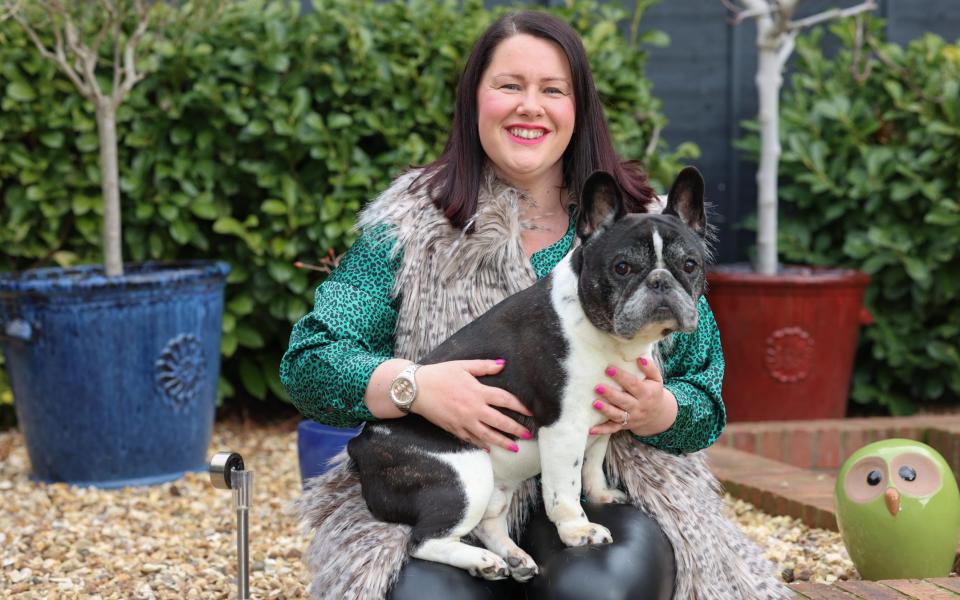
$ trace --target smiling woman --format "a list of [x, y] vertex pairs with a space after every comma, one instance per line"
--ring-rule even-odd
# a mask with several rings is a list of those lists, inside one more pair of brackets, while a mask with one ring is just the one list
[[[623, 213], [659, 212], [660, 208], [641, 168], [616, 154], [581, 39], [568, 24], [545, 13], [525, 12], [502, 16], [482, 34], [469, 55], [458, 87], [449, 138], [438, 160], [400, 176], [359, 215], [362, 234], [334, 272], [318, 287], [314, 310], [295, 325], [280, 373], [293, 402], [307, 416], [330, 425], [347, 426], [416, 414], [409, 421], [442, 430], [468, 444], [519, 460], [519, 438], [530, 440], [533, 433], [511, 416], [531, 415], [523, 401], [494, 383], [505, 369], [534, 369], [522, 360], [510, 362], [514, 345], [536, 344], [542, 353], [551, 351], [544, 339], [502, 340], [504, 353], [422, 365], [416, 364], [447, 338], [500, 302], [548, 275], [575, 246], [578, 205], [589, 176], [600, 169], [610, 174], [623, 193]], [[457, 556], [440, 553], [449, 564], [406, 558], [426, 546], [411, 545], [410, 528], [372, 518], [362, 497], [355, 464], [339, 463], [309, 486], [301, 502], [302, 518], [316, 533], [307, 560], [314, 569], [311, 587], [317, 597], [358, 598], [596, 598], [782, 598], [757, 550], [721, 515], [715, 482], [698, 451], [717, 440], [726, 419], [719, 391], [724, 365], [717, 329], [705, 299], [699, 298], [690, 332], [676, 334], [652, 356], [624, 356], [624, 364], [585, 367], [582, 408], [593, 416], [603, 434], [614, 434], [607, 460], [630, 505], [584, 505], [581, 515], [613, 531], [613, 541], [583, 553], [562, 544], [529, 479], [513, 498], [504, 492], [484, 519], [502, 519], [518, 534], [509, 539], [506, 525], [496, 531], [494, 556], [466, 547], [452, 531], [434, 532]], [[409, 479], [409, 494], [419, 496], [426, 473], [412, 462], [393, 475]], [[493, 475], [482, 451], [475, 470], [478, 480]], [[534, 558], [542, 575], [533, 576], [527, 562], [515, 559], [519, 550]], [[551, 328], [548, 316], [534, 302], [530, 312]], [[361, 573], [363, 564], [378, 564], [375, 575]], [[395, 506], [420, 506], [415, 499]], [[585, 536], [566, 543], [587, 544]]]
[[484, 72], [477, 93], [479, 138], [483, 149], [498, 175], [528, 190], [535, 196], [542, 194], [554, 202], [544, 203], [540, 210], [556, 210], [557, 214], [563, 215], [563, 205], [557, 206], [561, 197], [556, 192], [563, 184], [562, 156], [572, 138], [575, 122], [575, 106], [570, 83], [571, 78], [569, 65], [560, 45], [524, 33], [507, 39], [498, 46], [489, 65]]

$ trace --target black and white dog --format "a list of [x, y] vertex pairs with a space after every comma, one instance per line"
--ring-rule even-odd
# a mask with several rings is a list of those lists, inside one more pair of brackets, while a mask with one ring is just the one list
[[[673, 331], [693, 331], [698, 321], [697, 303], [705, 287], [706, 229], [702, 178], [695, 168], [685, 168], [673, 183], [663, 214], [624, 214], [621, 192], [612, 175], [599, 171], [585, 183], [576, 229], [582, 244], [562, 260], [548, 277], [501, 302], [432, 351], [420, 362], [428, 364], [461, 359], [506, 358], [506, 367], [499, 374], [481, 378], [482, 383], [509, 390], [534, 414], [532, 418], [504, 410], [535, 433], [532, 441], [518, 440], [519, 454], [493, 447], [489, 454], [457, 438], [415, 414], [366, 426], [348, 445], [348, 452], [360, 473], [363, 496], [372, 514], [382, 520], [412, 525], [410, 556], [455, 566], [487, 579], [511, 577], [524, 582], [538, 573], [537, 564], [508, 535], [507, 510], [514, 491], [524, 481], [542, 472], [542, 491], [546, 512], [566, 546], [612, 542], [609, 529], [588, 521], [580, 505], [581, 488], [592, 503], [626, 502], [625, 494], [608, 486], [602, 466], [610, 436], [589, 436], [590, 428], [607, 419], [592, 407], [594, 384], [609, 364], [638, 374], [636, 359], [651, 356], [654, 344]], [[488, 549], [465, 544], [460, 539], [472, 532]]]

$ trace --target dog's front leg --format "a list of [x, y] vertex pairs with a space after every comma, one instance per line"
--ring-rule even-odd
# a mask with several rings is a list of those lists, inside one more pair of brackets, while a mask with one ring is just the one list
[[617, 503], [628, 503], [628, 495], [619, 490], [609, 487], [603, 468], [603, 464], [610, 438], [610, 434], [593, 437], [587, 444], [583, 468], [583, 485], [585, 494], [589, 502], [602, 504]]
[[562, 419], [558, 423], [539, 429], [538, 436], [541, 458], [543, 499], [547, 515], [556, 526], [561, 539], [568, 547], [612, 542], [612, 536], [607, 528], [588, 521], [580, 503], [580, 496], [582, 487], [581, 470], [587, 435], [587, 431], [582, 428], [565, 424]]

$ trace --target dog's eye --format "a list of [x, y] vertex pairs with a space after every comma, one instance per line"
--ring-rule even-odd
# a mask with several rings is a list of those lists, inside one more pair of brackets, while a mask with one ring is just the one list
[[630, 265], [626, 261], [621, 261], [615, 264], [614, 269], [617, 274], [622, 276], [630, 273], [631, 269]]
[[692, 259], [687, 259], [684, 264], [683, 267], [684, 272], [691, 273], [695, 270], [697, 266], [697, 262]]

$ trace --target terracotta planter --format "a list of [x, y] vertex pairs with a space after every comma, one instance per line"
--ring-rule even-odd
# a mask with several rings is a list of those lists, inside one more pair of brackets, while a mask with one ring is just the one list
[[775, 276], [762, 276], [742, 265], [716, 266], [708, 275], [708, 297], [720, 330], [726, 362], [723, 395], [730, 421], [747, 421], [839, 418], [845, 417], [850, 382], [860, 325], [871, 322], [869, 314], [863, 306], [864, 291], [871, 279], [866, 274], [853, 270], [790, 267]]

